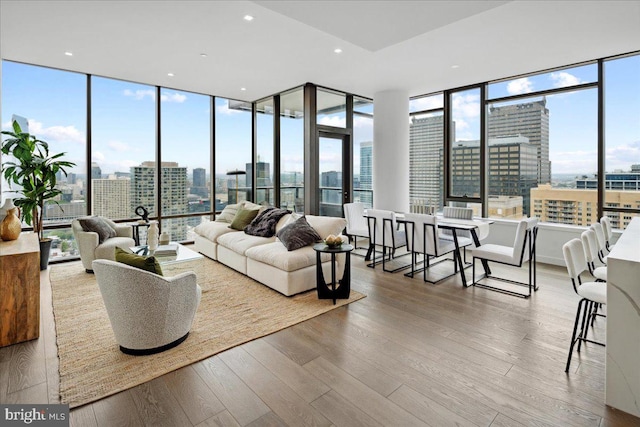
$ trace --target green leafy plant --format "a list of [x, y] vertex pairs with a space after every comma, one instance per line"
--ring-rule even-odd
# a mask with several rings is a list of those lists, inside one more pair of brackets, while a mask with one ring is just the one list
[[35, 233], [39, 236], [40, 240], [44, 240], [43, 227], [43, 210], [46, 201], [58, 203], [54, 198], [62, 193], [56, 186], [56, 173], [61, 172], [67, 175], [65, 168], [74, 167], [74, 163], [60, 159], [65, 153], [50, 155], [48, 143], [38, 139], [27, 132], [23, 132], [19, 124], [14, 120], [13, 125], [13, 131], [2, 131], [1, 133], [9, 137], [2, 142], [1, 151], [4, 156], [12, 156], [15, 160], [2, 163], [2, 170], [5, 178], [12, 189], [14, 184], [20, 188], [13, 190], [24, 197], [14, 199], [14, 204], [21, 209], [22, 218], [28, 225], [32, 226]]

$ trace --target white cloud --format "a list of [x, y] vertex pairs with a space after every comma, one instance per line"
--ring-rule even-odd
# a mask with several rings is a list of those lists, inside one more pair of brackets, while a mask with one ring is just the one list
[[473, 94], [462, 95], [458, 94], [454, 94], [452, 101], [452, 109], [455, 121], [466, 118], [472, 118], [479, 117], [480, 113], [480, 100], [479, 95]]
[[94, 150], [92, 153], [92, 162], [102, 162], [105, 158], [104, 154], [102, 152]]
[[569, 73], [565, 72], [553, 72], [550, 77], [553, 82], [553, 86], [556, 88], [572, 86], [582, 83], [581, 79]]
[[608, 172], [616, 170], [630, 171], [630, 164], [640, 164], [640, 141], [635, 141], [625, 145], [621, 145], [609, 148], [606, 149], [606, 161], [605, 165]]
[[572, 151], [570, 152], [550, 152], [550, 159], [552, 163], [552, 172], [558, 173], [560, 172], [567, 171], [578, 174], [591, 174], [597, 171], [597, 151]]
[[45, 127], [42, 123], [32, 119], [28, 119], [29, 127], [29, 131], [32, 135], [36, 135], [37, 138], [48, 142], [56, 142], [65, 143], [70, 142], [84, 144], [85, 142], [85, 135], [73, 126], [59, 126]]
[[507, 90], [510, 95], [514, 95], [518, 94], [529, 93], [533, 91], [533, 82], [527, 78], [520, 78], [507, 83]]
[[119, 141], [109, 141], [107, 144], [108, 147], [115, 151], [120, 152], [131, 151], [131, 147], [127, 144]]
[[410, 101], [411, 105], [411, 111], [420, 111], [434, 109], [438, 108], [442, 108], [442, 98], [434, 96], [430, 96], [416, 99]]
[[123, 93], [124, 95], [128, 97], [132, 97], [136, 100], [142, 100], [146, 98], [147, 97], [151, 99], [151, 100], [155, 100], [155, 91], [150, 89], [132, 91], [128, 89], [125, 89]]
[[11, 121], [7, 121], [9, 122], [2, 123], [2, 129], [7, 130], [12, 130], [12, 123]]
[[342, 118], [338, 116], [323, 116], [319, 122], [318, 123], [318, 124], [331, 126], [336, 127], [345, 127], [346, 125], [346, 118]]
[[172, 93], [165, 92], [161, 94], [161, 101], [164, 102], [170, 102], [183, 103], [187, 98], [187, 96], [176, 92]]

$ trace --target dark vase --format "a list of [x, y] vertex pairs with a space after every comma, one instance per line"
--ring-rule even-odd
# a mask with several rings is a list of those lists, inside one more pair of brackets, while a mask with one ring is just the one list
[[46, 270], [48, 266], [50, 252], [52, 241], [51, 239], [48, 239], [39, 241], [40, 247], [40, 270]]

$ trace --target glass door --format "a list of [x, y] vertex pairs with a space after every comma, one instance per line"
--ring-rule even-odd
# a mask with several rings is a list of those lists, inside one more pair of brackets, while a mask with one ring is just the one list
[[348, 136], [344, 135], [320, 132], [318, 141], [319, 175], [319, 186], [318, 190], [319, 198], [319, 215], [324, 216], [343, 217], [343, 212], [342, 204], [350, 200], [349, 192], [348, 178], [348, 168], [344, 166], [348, 151]]

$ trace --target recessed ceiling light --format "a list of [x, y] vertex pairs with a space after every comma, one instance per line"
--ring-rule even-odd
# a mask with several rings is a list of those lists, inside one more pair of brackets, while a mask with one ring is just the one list
[[342, 49], [338, 48], [336, 48], [335, 50], [334, 48], [334, 53], [338, 54], [342, 53]]
[[201, 53], [200, 56], [204, 58], [208, 56], [207, 55], [206, 53]]
[[254, 18], [253, 16], [249, 15], [245, 15], [244, 18], [244, 20], [249, 21], [249, 22], [253, 20]]
[[66, 51], [65, 54], [67, 56], [73, 56], [73, 53], [69, 51]]
[[451, 67], [452, 69], [456, 69], [460, 67], [459, 65], [452, 65]]
[[242, 91], [246, 91], [246, 88], [243, 87], [239, 89]]
[[169, 77], [173, 77], [174, 75], [174, 73], [169, 73], [167, 74]]

